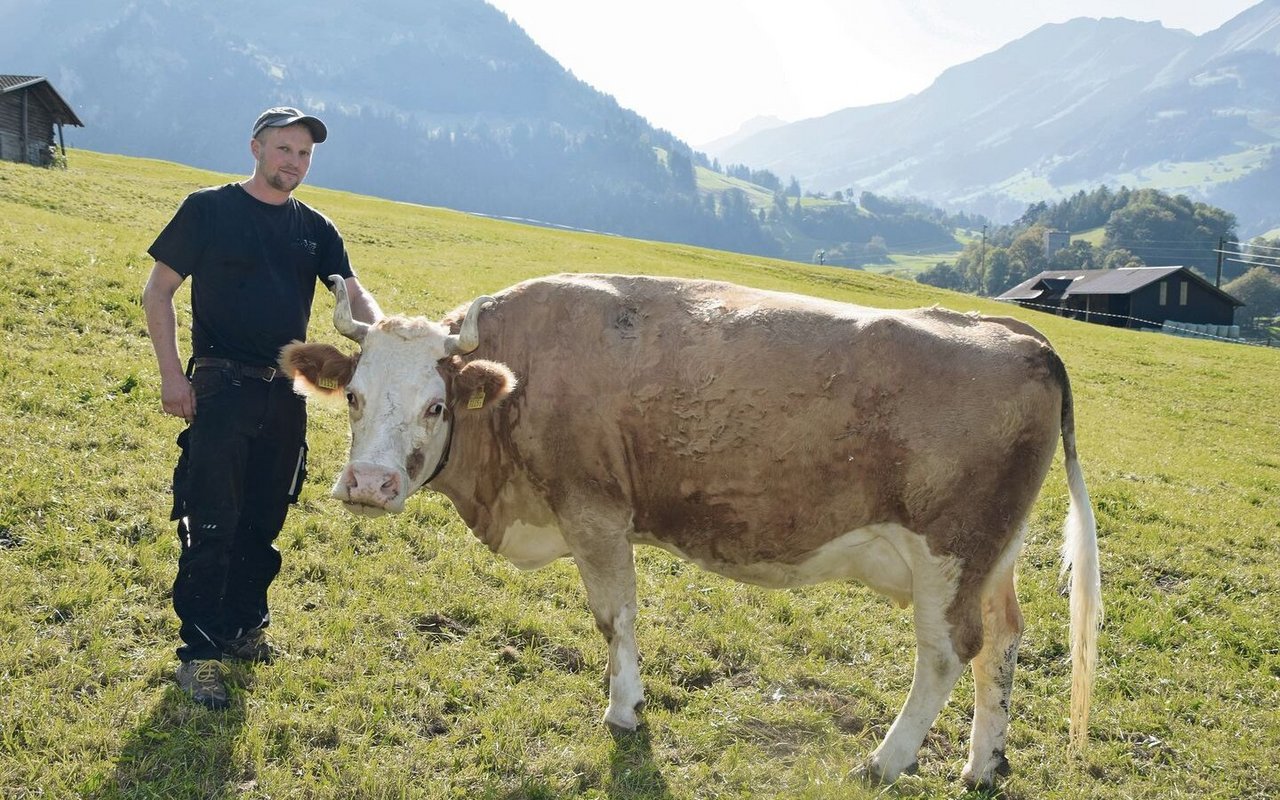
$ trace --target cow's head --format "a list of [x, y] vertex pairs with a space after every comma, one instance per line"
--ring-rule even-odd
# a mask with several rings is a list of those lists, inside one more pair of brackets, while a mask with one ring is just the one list
[[360, 353], [351, 356], [328, 344], [295, 342], [282, 349], [280, 363], [301, 394], [347, 399], [351, 428], [351, 445], [348, 463], [339, 475], [330, 493], [354, 512], [372, 515], [403, 510], [406, 499], [438, 474], [448, 460], [454, 423], [461, 414], [485, 413], [513, 390], [517, 381], [506, 365], [484, 360], [465, 361], [460, 357], [474, 351], [479, 344], [478, 321], [482, 307], [493, 299], [483, 296], [472, 303], [457, 335], [443, 325], [419, 318], [387, 317], [368, 324], [353, 319], [343, 279], [334, 276], [333, 283], [337, 301], [333, 319], [338, 330], [361, 345]]

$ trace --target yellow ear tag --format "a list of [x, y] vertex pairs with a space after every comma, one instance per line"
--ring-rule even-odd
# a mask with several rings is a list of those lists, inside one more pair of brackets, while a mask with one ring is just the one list
[[332, 378], [320, 378], [317, 385], [321, 388], [330, 390], [338, 388], [338, 382]]
[[484, 406], [486, 395], [483, 388], [477, 388], [467, 402], [467, 408], [470, 410], [476, 410], [480, 409]]

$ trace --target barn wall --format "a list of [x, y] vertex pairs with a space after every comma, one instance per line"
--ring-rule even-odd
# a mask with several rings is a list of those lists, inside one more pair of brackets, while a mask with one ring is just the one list
[[[49, 147], [54, 144], [52, 116], [47, 108], [28, 92], [20, 91], [0, 95], [0, 159], [18, 161], [39, 165], [47, 164], [49, 160]], [[27, 99], [27, 126], [25, 138], [23, 134], [23, 98]]]
[[[1170, 321], [1198, 324], [1233, 325], [1234, 308], [1227, 300], [1209, 291], [1200, 283], [1182, 275], [1174, 274], [1163, 280], [1144, 287], [1133, 295], [1133, 316], [1158, 323]], [[1161, 282], [1167, 285], [1166, 302], [1162, 306], [1159, 302], [1159, 287]], [[1180, 303], [1182, 283], [1187, 284], [1187, 304]]]

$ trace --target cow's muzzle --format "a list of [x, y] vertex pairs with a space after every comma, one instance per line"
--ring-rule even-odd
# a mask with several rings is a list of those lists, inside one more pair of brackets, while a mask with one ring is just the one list
[[340, 500], [354, 513], [375, 516], [385, 512], [398, 513], [403, 510], [406, 497], [405, 488], [409, 482], [404, 471], [366, 462], [354, 462], [347, 465], [335, 483], [331, 493], [333, 497]]

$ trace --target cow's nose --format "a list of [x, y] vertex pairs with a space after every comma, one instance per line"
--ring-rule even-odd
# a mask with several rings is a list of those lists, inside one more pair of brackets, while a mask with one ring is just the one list
[[402, 480], [398, 471], [371, 464], [353, 464], [348, 466], [342, 481], [348, 501], [384, 507], [396, 500], [401, 490]]

